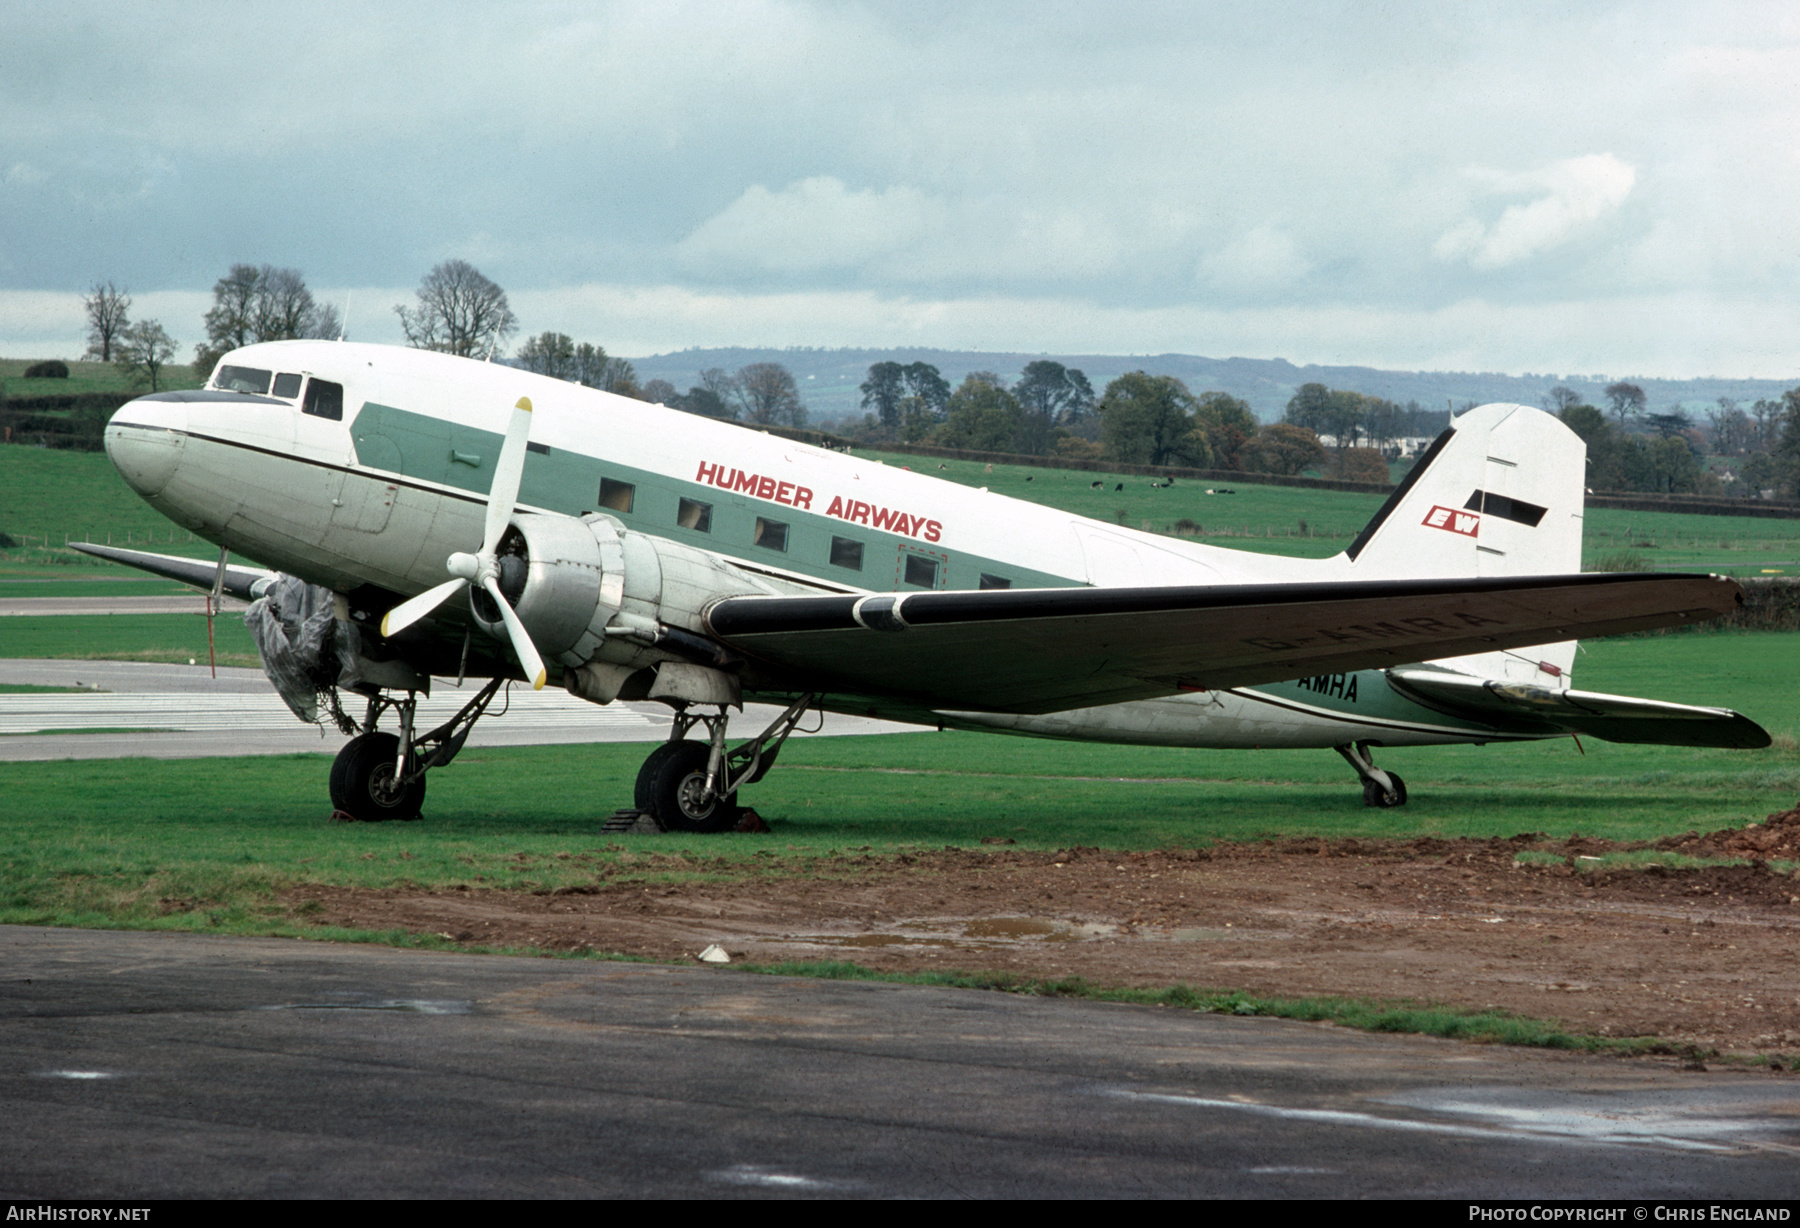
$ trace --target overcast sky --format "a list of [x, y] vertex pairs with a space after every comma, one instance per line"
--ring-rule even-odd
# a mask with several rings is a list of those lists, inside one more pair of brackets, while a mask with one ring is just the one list
[[82, 349], [79, 292], [110, 277], [191, 351], [213, 284], [234, 261], [294, 267], [348, 314], [353, 339], [400, 341], [394, 310], [436, 261], [462, 257], [507, 289], [524, 334], [553, 328], [629, 356], [702, 345], [922, 346], [1048, 352], [1234, 355], [1411, 368], [1789, 378], [1800, 366], [1800, 10], [1776, 4], [861, 4], [403, 4], [61, 3], [0, 6], [0, 355], [73, 357]]

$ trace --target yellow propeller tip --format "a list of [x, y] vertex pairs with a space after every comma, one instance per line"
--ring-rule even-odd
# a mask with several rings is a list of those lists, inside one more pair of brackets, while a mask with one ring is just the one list
[[380, 633], [385, 638], [390, 635], [389, 628], [389, 619], [388, 615], [384, 615], [380, 627]]
[[515, 408], [522, 410], [528, 413], [533, 411], [533, 407], [528, 397], [521, 397], [516, 404]]
[[533, 690], [541, 690], [545, 685], [547, 678], [547, 671], [540, 671], [533, 682], [532, 686]]

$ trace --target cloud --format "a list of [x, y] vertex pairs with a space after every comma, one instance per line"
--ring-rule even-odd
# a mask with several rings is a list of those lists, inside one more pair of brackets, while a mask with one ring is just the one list
[[1609, 153], [1563, 160], [1524, 174], [1511, 175], [1479, 168], [1468, 173], [1494, 195], [1514, 195], [1532, 191], [1544, 193], [1530, 203], [1509, 205], [1491, 227], [1471, 215], [1441, 235], [1433, 247], [1434, 256], [1446, 261], [1465, 261], [1477, 270], [1493, 270], [1515, 264], [1568, 241], [1586, 227], [1620, 207], [1636, 185], [1636, 169]]
[[775, 191], [754, 184], [723, 210], [705, 221], [677, 246], [677, 260], [684, 270], [705, 275], [750, 272], [784, 274], [857, 269], [882, 256], [920, 244], [946, 229], [947, 211], [942, 202], [906, 185], [882, 191], [852, 190], [832, 176], [814, 176]]
[[1253, 291], [1282, 287], [1306, 275], [1311, 267], [1294, 240], [1285, 233], [1269, 225], [1260, 225], [1243, 234], [1222, 248], [1203, 257], [1198, 271], [1200, 280], [1205, 284], [1227, 291]]

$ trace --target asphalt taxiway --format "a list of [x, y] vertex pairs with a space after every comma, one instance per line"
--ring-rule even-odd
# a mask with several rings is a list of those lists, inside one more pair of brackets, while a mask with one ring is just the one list
[[1800, 1192], [1800, 1084], [1793, 1080], [1357, 1033], [1321, 1025], [980, 992], [785, 978], [733, 970], [433, 953], [281, 940], [8, 927], [0, 931], [0, 1097], [8, 1123], [0, 1180], [10, 1198], [796, 1196], [1078, 1197], [1789, 1198]]

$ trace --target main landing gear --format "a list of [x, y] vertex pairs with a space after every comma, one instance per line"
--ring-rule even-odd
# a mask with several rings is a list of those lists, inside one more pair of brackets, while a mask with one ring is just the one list
[[[449, 763], [460, 751], [474, 725], [506, 680], [497, 678], [489, 682], [448, 722], [420, 736], [413, 735], [417, 693], [409, 690], [400, 700], [377, 692], [368, 696], [367, 712], [357, 734], [338, 753], [330, 773], [330, 795], [335, 811], [358, 821], [411, 820], [419, 819], [429, 769]], [[376, 729], [381, 713], [391, 709], [398, 715], [399, 735]]]
[[1364, 804], [1369, 807], [1392, 808], [1404, 805], [1407, 799], [1406, 785], [1397, 773], [1385, 771], [1374, 766], [1369, 751], [1370, 743], [1366, 741], [1353, 744], [1340, 745], [1334, 748], [1352, 767], [1363, 781]]
[[[721, 704], [717, 715], [693, 713], [678, 707], [669, 741], [657, 747], [644, 761], [636, 781], [634, 800], [637, 811], [650, 815], [664, 830], [697, 833], [723, 832], [734, 828], [740, 819], [737, 790], [760, 779], [773, 767], [780, 749], [817, 696], [811, 692], [800, 696], [757, 737], [733, 749], [726, 749], [727, 711]], [[708, 741], [686, 740], [686, 735], [697, 723], [706, 727]]]

